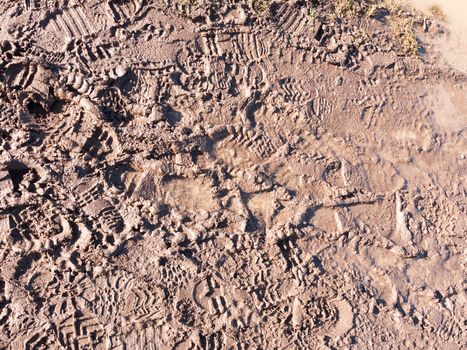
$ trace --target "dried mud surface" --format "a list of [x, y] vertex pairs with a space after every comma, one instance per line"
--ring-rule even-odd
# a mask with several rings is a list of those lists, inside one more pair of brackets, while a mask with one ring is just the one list
[[[266, 1], [102, 0], [0, 1], [0, 321], [0, 349], [466, 349], [466, 139], [467, 117], [466, 74], [442, 62], [442, 54], [428, 44], [448, 33], [442, 22], [411, 11], [380, 5], [369, 9], [363, 0], [346, 9], [345, 1], [271, 2]], [[420, 47], [415, 55], [404, 40], [411, 30], [393, 31], [397, 20], [410, 20]]]

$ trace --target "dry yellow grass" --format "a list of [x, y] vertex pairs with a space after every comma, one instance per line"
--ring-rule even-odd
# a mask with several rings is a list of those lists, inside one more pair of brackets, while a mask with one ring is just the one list
[[271, 0], [253, 0], [252, 5], [253, 9], [256, 13], [261, 14], [265, 13], [268, 9], [271, 2]]
[[391, 23], [393, 31], [399, 42], [403, 51], [405, 54], [416, 55], [419, 50], [419, 45], [415, 34], [413, 30], [413, 21], [409, 18], [396, 17], [391, 19]]
[[377, 0], [368, 0], [366, 3], [366, 13], [369, 17], [370, 16], [374, 15], [377, 11], [379, 9], [384, 8], [388, 10], [390, 14], [395, 14], [400, 12], [403, 8], [402, 4], [400, 0], [385, 0], [381, 1]]
[[355, 4], [354, 0], [337, 0], [335, 4], [335, 12], [337, 16], [344, 17], [352, 15], [354, 12], [354, 4]]
[[429, 11], [432, 15], [435, 18], [442, 21], [446, 21], [447, 18], [446, 15], [440, 5], [436, 4], [432, 4], [434, 5], [430, 6]]

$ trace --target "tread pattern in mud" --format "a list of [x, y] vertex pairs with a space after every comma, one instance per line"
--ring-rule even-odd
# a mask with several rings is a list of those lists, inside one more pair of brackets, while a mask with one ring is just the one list
[[[367, 2], [354, 2], [351, 15], [343, 15], [328, 1], [249, 1], [115, 0], [106, 1], [30, 0], [0, 3], [0, 311], [0, 349], [278, 349], [465, 348], [465, 212], [465, 75], [435, 60], [428, 49], [421, 57], [403, 53], [390, 21], [398, 17], [410, 19], [416, 34], [440, 29], [435, 20], [380, 5], [370, 13]], [[449, 106], [440, 102], [440, 95], [451, 101]]]

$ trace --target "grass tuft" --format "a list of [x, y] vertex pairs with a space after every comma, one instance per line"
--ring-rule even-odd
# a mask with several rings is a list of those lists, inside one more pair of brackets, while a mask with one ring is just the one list
[[310, 8], [308, 12], [308, 14], [312, 19], [316, 19], [318, 16], [318, 10], [315, 8]]
[[402, 18], [398, 17], [392, 20], [392, 27], [393, 31], [397, 38], [401, 47], [405, 54], [416, 55], [418, 54], [420, 48], [418, 43], [417, 38], [413, 30], [413, 20], [406, 18]]
[[447, 19], [447, 17], [440, 5], [435, 4], [431, 6], [430, 5], [429, 11], [432, 15], [435, 18], [441, 21], [446, 21]]
[[383, 6], [388, 9], [388, 11], [392, 14], [399, 13], [402, 11], [403, 7], [402, 2], [399, 0], [386, 0], [382, 1], [382, 3]]
[[403, 6], [400, 0], [367, 0], [365, 3], [366, 15], [371, 17], [377, 13], [379, 9], [386, 9], [389, 13], [393, 14], [397, 14], [401, 12], [403, 8]]
[[252, 5], [253, 10], [258, 14], [264, 14], [269, 8], [271, 1], [272, 0], [253, 0]]
[[337, 0], [335, 4], [335, 14], [340, 17], [346, 17], [350, 16], [354, 14], [354, 9], [355, 1], [353, 0]]

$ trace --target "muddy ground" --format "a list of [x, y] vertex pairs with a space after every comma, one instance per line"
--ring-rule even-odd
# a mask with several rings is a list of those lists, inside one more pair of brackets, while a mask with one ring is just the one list
[[418, 12], [394, 0], [377, 1], [155, 0], [2, 0], [0, 10], [0, 349], [466, 349], [466, 192], [467, 72], [462, 51], [448, 51], [446, 44], [460, 37], [440, 7]]

